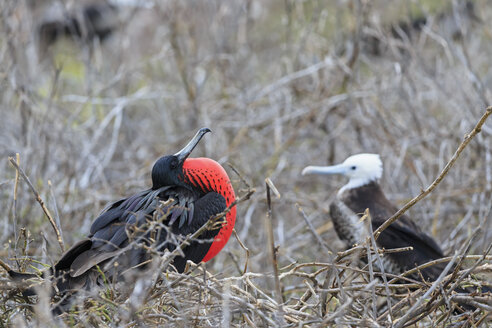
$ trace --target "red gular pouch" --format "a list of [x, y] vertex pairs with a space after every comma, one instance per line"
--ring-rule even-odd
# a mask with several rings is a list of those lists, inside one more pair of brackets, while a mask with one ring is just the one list
[[[228, 176], [223, 167], [217, 162], [208, 158], [187, 158], [183, 164], [183, 170], [185, 178], [190, 184], [199, 189], [204, 193], [215, 192], [224, 197], [227, 208], [235, 201], [235, 193]], [[214, 238], [212, 243], [207, 253], [202, 261], [207, 262], [217, 255], [227, 243], [230, 237], [236, 221], [236, 206], [233, 206], [226, 215], [226, 220]]]

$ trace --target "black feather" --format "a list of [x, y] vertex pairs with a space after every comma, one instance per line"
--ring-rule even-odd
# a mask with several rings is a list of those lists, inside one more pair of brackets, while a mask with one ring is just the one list
[[[382, 232], [377, 241], [378, 246], [382, 248], [389, 249], [412, 246], [413, 250], [402, 253], [391, 253], [386, 255], [398, 265], [400, 271], [405, 271], [414, 267], [436, 259], [442, 258], [444, 255], [441, 249], [434, 239], [425, 233], [407, 216], [404, 215]], [[341, 199], [350, 210], [361, 216], [368, 207], [371, 216], [373, 230], [375, 230], [397, 211], [397, 208], [388, 201], [377, 182], [372, 182], [363, 186], [347, 190], [342, 194]], [[443, 267], [439, 266], [435, 266], [427, 268], [422, 271], [424, 278], [433, 280], [437, 278]], [[343, 235], [339, 234], [340, 239], [344, 239]], [[333, 218], [335, 222], [338, 218]]]

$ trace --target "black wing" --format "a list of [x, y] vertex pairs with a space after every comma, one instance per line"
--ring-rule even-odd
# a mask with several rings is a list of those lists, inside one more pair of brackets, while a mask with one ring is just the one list
[[[141, 247], [128, 249], [129, 242], [134, 239], [150, 244], [155, 241], [161, 250], [168, 249], [173, 250], [175, 245], [169, 242], [166, 226], [175, 234], [180, 234], [184, 235], [196, 231], [212, 216], [226, 209], [224, 197], [214, 192], [199, 195], [187, 189], [174, 187], [164, 187], [156, 190], [145, 190], [130, 197], [111, 204], [92, 224], [89, 237], [75, 245], [64, 255], [56, 265], [54, 269], [69, 271], [72, 278], [79, 277], [92, 268], [117, 257], [122, 270], [142, 262], [146, 259], [146, 255]], [[196, 262], [201, 261], [211, 244], [193, 243], [184, 250], [185, 257]], [[149, 221], [158, 207], [165, 213], [162, 226], [157, 229], [160, 231], [148, 231]], [[175, 258], [175, 264], [179, 270], [183, 272], [184, 266], [179, 261], [186, 263], [185, 259]], [[204, 233], [204, 238], [214, 237], [218, 230]], [[151, 239], [157, 236], [157, 240]]]
[[[434, 239], [421, 230], [409, 217], [404, 215], [382, 232], [377, 241], [378, 245], [383, 248], [388, 249], [398, 248], [412, 246], [414, 250], [405, 252], [386, 254], [397, 265], [400, 270], [407, 270], [430, 261], [444, 257], [441, 249]], [[345, 195], [344, 203], [355, 213], [362, 215], [366, 208], [369, 208], [372, 220], [372, 226], [374, 231], [398, 210], [384, 195], [381, 189], [377, 183], [371, 183], [362, 187], [351, 190]], [[444, 267], [440, 265], [436, 265], [422, 270], [422, 274], [427, 279], [436, 279]]]
[[[225, 198], [221, 195], [215, 192], [209, 192], [194, 202], [194, 216], [191, 224], [185, 225], [180, 228], [176, 229], [176, 222], [173, 227], [173, 233], [183, 234], [184, 235], [195, 232], [202, 226], [212, 217], [224, 211], [227, 207]], [[197, 238], [200, 240], [193, 240], [184, 250], [184, 257], [176, 257], [173, 264], [180, 273], [184, 271], [187, 259], [197, 263], [201, 262], [210, 248], [213, 239], [221, 229], [219, 228], [212, 230], [207, 230]]]
[[[397, 265], [400, 271], [405, 271], [425, 263], [444, 257], [442, 250], [435, 240], [424, 232], [408, 216], [404, 215], [382, 232], [377, 241], [378, 245], [382, 248], [389, 249], [399, 248], [411, 246], [414, 250], [387, 254], [388, 258]], [[390, 203], [386, 198], [379, 200], [374, 206], [374, 210], [371, 210], [373, 231], [375, 230], [397, 211], [397, 208]], [[443, 270], [445, 265], [435, 265], [421, 270], [425, 279], [435, 280]]]
[[[378, 246], [387, 249], [391, 249], [411, 246], [414, 250], [397, 253], [392, 253], [386, 254], [399, 268], [401, 271], [405, 271], [425, 263], [444, 257], [444, 255], [434, 239], [423, 232], [406, 217], [402, 217], [382, 232], [377, 241]], [[421, 270], [422, 275], [426, 280], [430, 279], [435, 281], [446, 265], [439, 264]], [[375, 219], [373, 222], [373, 230], [377, 229], [385, 220]]]

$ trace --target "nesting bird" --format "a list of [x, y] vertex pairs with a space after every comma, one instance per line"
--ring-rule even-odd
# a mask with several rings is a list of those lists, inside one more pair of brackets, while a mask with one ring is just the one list
[[[385, 196], [378, 182], [382, 175], [383, 165], [379, 155], [375, 154], [362, 153], [348, 157], [343, 163], [332, 166], [309, 166], [303, 169], [302, 174], [320, 174], [325, 175], [340, 174], [349, 178], [349, 182], [339, 190], [336, 198], [330, 205], [330, 215], [339, 238], [350, 247], [365, 240], [368, 233], [364, 225], [360, 220], [366, 209], [369, 209], [373, 231], [375, 230], [398, 210]], [[413, 250], [402, 252], [385, 254], [383, 259], [384, 272], [398, 274], [430, 261], [441, 258], [445, 255], [434, 239], [425, 233], [408, 217], [404, 215], [382, 232], [377, 241], [378, 248], [391, 249], [412, 246]], [[439, 264], [420, 270], [425, 279], [435, 280], [443, 270], [445, 264]]]
[[[79, 290], [89, 290], [108, 281], [125, 281], [125, 275], [129, 272], [136, 272], [152, 259], [149, 248], [159, 252], [176, 249], [185, 235], [193, 234], [212, 218], [230, 208], [226, 214], [224, 222], [219, 221], [210, 229], [205, 230], [196, 240], [191, 240], [183, 250], [182, 256], [175, 257], [172, 263], [179, 273], [184, 271], [187, 259], [197, 263], [210, 260], [225, 246], [234, 228], [236, 217], [236, 209], [233, 205], [235, 194], [229, 178], [221, 165], [209, 158], [187, 158], [205, 134], [211, 131], [207, 128], [202, 128], [184, 148], [175, 154], [162, 157], [154, 165], [152, 171], [152, 187], [129, 197], [113, 203], [96, 218], [91, 227], [89, 236], [76, 244], [66, 252], [50, 271], [50, 278], [55, 286], [59, 296], [66, 299], [55, 311], [60, 312], [67, 309], [71, 295]], [[10, 276], [16, 280], [22, 280], [34, 277], [34, 275], [21, 273], [9, 270]]]

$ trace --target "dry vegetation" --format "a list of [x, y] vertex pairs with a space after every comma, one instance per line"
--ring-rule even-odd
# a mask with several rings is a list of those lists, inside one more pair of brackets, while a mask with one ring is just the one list
[[[307, 164], [332, 164], [360, 151], [381, 153], [385, 164], [383, 186], [391, 200], [401, 206], [433, 182], [464, 138], [492, 102], [492, 9], [487, 0], [473, 1], [473, 11], [463, 9], [459, 1], [292, 1], [235, 0], [231, 1], [146, 1], [152, 9], [128, 8], [121, 10], [117, 29], [105, 42], [63, 39], [49, 47], [43, 47], [35, 32], [47, 2], [5, 0], [1, 2], [0, 45], [0, 192], [1, 258], [15, 269], [31, 271], [51, 265], [62, 254], [55, 232], [26, 182], [21, 179], [16, 184], [16, 171], [7, 158], [19, 153], [21, 166], [60, 227], [65, 246], [71, 246], [88, 232], [92, 219], [110, 202], [149, 186], [151, 165], [159, 156], [177, 151], [200, 126], [213, 129], [193, 154], [216, 159], [226, 167], [240, 196], [255, 188], [256, 193], [238, 205], [237, 236], [249, 250], [249, 258], [235, 237], [212, 262], [190, 268], [191, 273], [181, 275], [161, 269], [158, 258], [153, 271], [129, 287], [108, 286], [85, 301], [85, 305], [59, 318], [51, 317], [46, 296], [30, 312], [2, 269], [0, 280], [0, 326], [95, 326], [242, 327], [275, 326], [295, 327], [350, 326], [478, 327], [490, 325], [491, 295], [449, 293], [457, 284], [479, 286], [491, 280], [491, 256], [484, 257], [492, 239], [492, 121], [486, 122], [438, 187], [410, 210], [410, 215], [436, 239], [454, 262], [464, 261], [462, 267], [432, 286], [390, 275], [381, 280], [371, 266], [359, 268], [356, 258], [369, 250], [371, 259], [378, 260], [369, 242], [343, 254], [326, 210], [344, 179], [319, 179], [299, 175]], [[271, 194], [270, 212], [266, 200], [266, 177], [281, 195]], [[479, 309], [462, 313], [452, 310], [459, 305], [481, 303]], [[271, 243], [278, 247], [276, 276], [270, 249]], [[424, 25], [413, 24], [421, 17], [427, 17]], [[224, 164], [231, 163], [240, 175]]]

